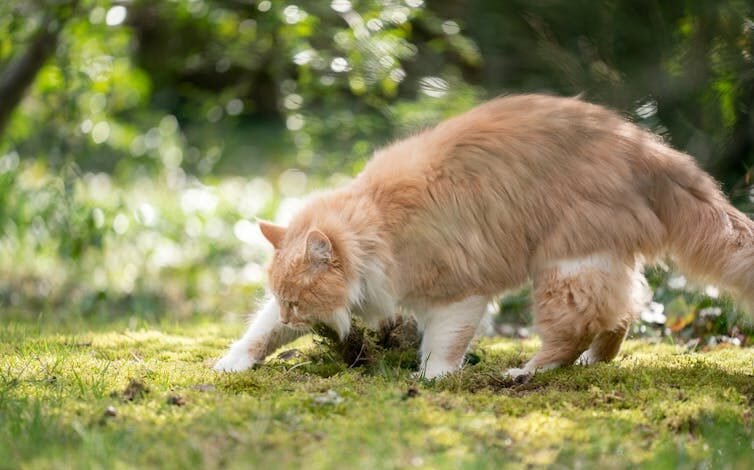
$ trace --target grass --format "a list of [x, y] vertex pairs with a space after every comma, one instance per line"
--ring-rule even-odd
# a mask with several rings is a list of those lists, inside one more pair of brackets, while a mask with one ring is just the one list
[[413, 380], [406, 356], [383, 354], [372, 366], [350, 369], [323, 345], [306, 338], [289, 347], [288, 360], [273, 358], [263, 367], [241, 374], [217, 374], [209, 368], [242, 327], [205, 323], [52, 328], [28, 322], [6, 323], [0, 329], [0, 468], [100, 468], [147, 467], [182, 468], [396, 468], [486, 468], [552, 465], [556, 467], [747, 468], [754, 466], [754, 434], [751, 423], [754, 400], [754, 349], [724, 348], [692, 353], [679, 346], [629, 341], [616, 362], [592, 367], [572, 367], [540, 374], [526, 384], [514, 385], [500, 379], [500, 372], [523, 361], [537, 346], [536, 340], [485, 339], [473, 349], [481, 360], [457, 374], [431, 383]]

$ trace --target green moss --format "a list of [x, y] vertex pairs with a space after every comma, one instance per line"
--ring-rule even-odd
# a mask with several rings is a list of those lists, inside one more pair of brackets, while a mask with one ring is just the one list
[[411, 378], [415, 354], [408, 348], [375, 348], [368, 363], [352, 368], [329, 344], [305, 338], [288, 347], [299, 352], [273, 357], [263, 366], [241, 374], [214, 373], [209, 367], [238, 332], [212, 325], [163, 325], [137, 330], [103, 328], [49, 331], [43, 327], [16, 323], [2, 326], [0, 337], [0, 467], [27, 468], [79, 467], [152, 466], [171, 468], [197, 467], [388, 468], [415, 466], [422, 468], [483, 468], [543, 465], [624, 468], [637, 466], [669, 468], [695, 466], [749, 468], [754, 464], [752, 420], [754, 397], [754, 349], [721, 348], [705, 352], [688, 352], [677, 346], [629, 342], [616, 362], [592, 367], [571, 367], [540, 374], [524, 385], [502, 379], [500, 373], [508, 367], [521, 364], [537, 347], [537, 341], [483, 340], [473, 349], [480, 361], [433, 383]]

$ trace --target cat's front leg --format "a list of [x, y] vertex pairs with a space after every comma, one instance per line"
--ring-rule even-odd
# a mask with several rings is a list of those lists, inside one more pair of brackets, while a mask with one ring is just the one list
[[265, 357], [279, 347], [295, 339], [304, 333], [285, 327], [281, 321], [278, 303], [272, 297], [254, 317], [243, 337], [231, 345], [229, 351], [213, 366], [216, 371], [237, 372], [246, 370], [265, 359]]
[[431, 307], [422, 315], [417, 315], [417, 320], [423, 332], [421, 351], [420, 375], [428, 379], [435, 378], [455, 371], [461, 367], [465, 354], [483, 316], [487, 302], [486, 298], [474, 296], [452, 304]]

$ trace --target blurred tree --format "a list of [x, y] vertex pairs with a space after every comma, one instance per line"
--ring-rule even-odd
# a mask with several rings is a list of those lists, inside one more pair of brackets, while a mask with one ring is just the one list
[[37, 20], [38, 24], [28, 40], [28, 44], [23, 51], [8, 58], [0, 56], [2, 68], [0, 74], [0, 135], [1, 137], [12, 112], [19, 103], [44, 64], [55, 51], [61, 30], [76, 9], [79, 0], [70, 0], [51, 3], [48, 8], [41, 9], [44, 13], [37, 13], [41, 8], [49, 5], [38, 5], [36, 1], [20, 4], [9, 2], [0, 7], [0, 26], [9, 31], [9, 40], [13, 41], [17, 34], [23, 35], [23, 29], [18, 18], [25, 18], [38, 16]]
[[[249, 148], [247, 133], [260, 124], [275, 141], [289, 139], [297, 148], [297, 165], [327, 171], [363, 160], [374, 146], [409, 128], [428, 124], [483, 97], [503, 92], [546, 91], [568, 94], [584, 93], [588, 98], [629, 112], [638, 121], [671, 139], [676, 146], [689, 151], [731, 187], [747, 182], [754, 152], [751, 108], [754, 104], [754, 6], [743, 0], [605, 1], [510, 1], [470, 0], [426, 2], [419, 0], [334, 0], [327, 2], [192, 0], [112, 2], [104, 0], [39, 0], [35, 2], [9, 1], [0, 5], [0, 28], [8, 32], [0, 41], [0, 131], [34, 77], [38, 77], [26, 111], [6, 133], [5, 145], [39, 156], [56, 154], [28, 140], [30, 136], [50, 135], [45, 144], [62, 139], [77, 152], [79, 165], [113, 171], [124, 161], [127, 168], [157, 168], [165, 163], [150, 132], [168, 114], [178, 122], [177, 141], [184, 155], [167, 159], [193, 172], [208, 173], [218, 160], [243, 161]], [[60, 109], [66, 110], [66, 120], [59, 119]], [[55, 51], [54, 64], [45, 60]], [[253, 159], [268, 158], [256, 151]]]
[[[461, 34], [457, 23], [438, 17], [419, 0], [375, 0], [292, 3], [277, 1], [174, 0], [169, 2], [84, 0], [62, 33], [54, 62], [43, 68], [22, 114], [16, 114], [15, 126], [6, 134], [5, 147], [17, 148], [22, 155], [51, 156], [49, 143], [62, 140], [77, 153], [76, 162], [84, 167], [126, 174], [165, 164], [164, 149], [154, 143], [155, 123], [167, 115], [175, 117], [182, 157], [167, 159], [192, 172], [207, 173], [221, 157], [242, 163], [250, 140], [245, 132], [262, 122], [284, 124], [297, 151], [299, 165], [327, 171], [361, 161], [377, 143], [390, 138], [402, 124], [390, 105], [413, 101], [418, 92], [437, 99], [426, 111], [423, 123], [445, 116], [440, 108], [462, 109], [472, 103], [461, 106], [446, 98], [466, 86], [457, 70], [478, 68], [482, 62], [475, 45]], [[22, 2], [12, 2], [6, 7], [17, 24], [35, 24], [34, 16], [23, 20], [17, 11]], [[17, 55], [26, 38], [10, 29], [13, 39], [9, 48]], [[60, 0], [48, 0], [44, 5], [55, 6]], [[66, 119], [60, 119], [60, 110], [66, 110]], [[46, 133], [53, 139], [37, 139]]]
[[[375, 144], [394, 134], [393, 119], [388, 110], [389, 104], [402, 99], [414, 99], [422, 77], [447, 73], [456, 64], [467, 67], [478, 67], [481, 62], [474, 44], [460, 34], [455, 23], [448, 34], [442, 30], [443, 21], [417, 0], [407, 2], [366, 0], [358, 2], [336, 0], [331, 2], [302, 2], [259, 1], [254, 3], [218, 1], [161, 3], [137, 2], [130, 9], [128, 24], [136, 31], [136, 61], [154, 81], [153, 102], [182, 117], [181, 122], [202, 126], [239, 115], [284, 121], [299, 149], [298, 164], [329, 169], [362, 159]], [[350, 149], [348, 160], [339, 158], [344, 149]], [[434, 81], [448, 86], [445, 79]]]
[[626, 111], [633, 118], [671, 140], [674, 146], [688, 151], [732, 189], [749, 182], [748, 170], [754, 165], [754, 117], [751, 113], [754, 101], [754, 3], [736, 0], [677, 0], [665, 2], [626, 0], [596, 2], [584, 0], [566, 2], [550, 0], [500, 2], [484, 0], [468, 0], [463, 2], [439, 2], [437, 8], [440, 14], [456, 15], [463, 20], [467, 32], [479, 45], [486, 64], [477, 78], [484, 88], [493, 92], [547, 91], [565, 94], [585, 94], [586, 98]]

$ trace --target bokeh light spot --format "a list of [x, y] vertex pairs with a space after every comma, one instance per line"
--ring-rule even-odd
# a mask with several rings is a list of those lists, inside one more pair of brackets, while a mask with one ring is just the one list
[[289, 24], [295, 24], [305, 19], [308, 15], [304, 10], [300, 8], [296, 5], [288, 5], [283, 11], [283, 17], [285, 22]]
[[351, 10], [351, 2], [348, 0], [333, 0], [330, 5], [333, 10], [339, 13], [343, 13], [347, 12]]
[[293, 114], [286, 119], [286, 126], [289, 130], [293, 131], [297, 131], [303, 128], [305, 122], [304, 117], [300, 114]]
[[449, 89], [449, 83], [440, 77], [433, 77], [431, 76], [420, 79], [419, 86], [421, 92], [430, 97], [439, 98], [445, 96]]
[[335, 72], [345, 72], [351, 70], [351, 68], [348, 63], [346, 59], [342, 57], [335, 57], [330, 64], [330, 68]]
[[91, 132], [91, 136], [93, 141], [97, 144], [101, 144], [105, 142], [109, 138], [110, 134], [110, 126], [107, 121], [101, 121], [94, 126]]
[[215, 105], [208, 110], [207, 114], [207, 118], [209, 122], [214, 123], [218, 122], [222, 117], [223, 115], [223, 109], [219, 106]]
[[443, 32], [448, 35], [455, 35], [459, 33], [460, 32], [460, 28], [458, 24], [454, 21], [450, 20], [446, 20], [448, 21], [443, 22], [441, 27], [442, 27]]
[[127, 216], [122, 213], [118, 213], [115, 217], [113, 221], [113, 226], [112, 224], [113, 229], [118, 235], [122, 235], [128, 230], [129, 226], [129, 220]]
[[122, 24], [125, 20], [127, 16], [127, 10], [125, 6], [119, 5], [115, 5], [108, 10], [105, 19], [107, 26], [116, 26]]
[[301, 171], [296, 169], [291, 169], [283, 172], [278, 179], [278, 184], [280, 191], [283, 196], [290, 197], [301, 196], [306, 192], [307, 180], [307, 175]]
[[243, 112], [244, 106], [244, 102], [240, 99], [236, 98], [229, 101], [226, 105], [226, 110], [227, 114], [231, 116], [235, 116], [239, 115]]

